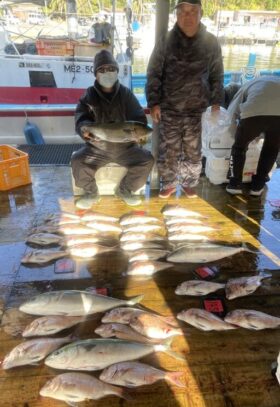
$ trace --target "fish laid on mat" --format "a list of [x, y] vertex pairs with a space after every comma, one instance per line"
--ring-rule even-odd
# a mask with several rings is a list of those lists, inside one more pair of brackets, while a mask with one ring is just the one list
[[135, 251], [129, 255], [129, 259], [128, 260], [130, 263], [136, 261], [156, 260], [164, 258], [169, 254], [170, 254], [170, 251], [166, 250], [154, 249], [148, 249], [140, 250], [140, 249]]
[[213, 331], [211, 330], [219, 331], [236, 329], [237, 326], [231, 325], [229, 321], [227, 322], [223, 320], [217, 316], [205, 310], [201, 309], [194, 308], [190, 308], [190, 309], [180, 312], [177, 316], [178, 319], [183, 321], [201, 330], [206, 331]]
[[123, 226], [131, 225], [133, 224], [137, 224], [156, 223], [160, 222], [161, 221], [157, 218], [152, 216], [144, 215], [137, 215], [134, 213], [128, 213], [130, 214], [126, 214], [120, 217], [119, 223]]
[[166, 241], [142, 241], [132, 242], [128, 241], [130, 242], [121, 242], [121, 248], [125, 251], [135, 251], [141, 249], [141, 250], [152, 249], [160, 249], [158, 250], [166, 249], [167, 243]]
[[41, 336], [45, 336], [54, 334], [71, 327], [85, 320], [85, 317], [81, 316], [71, 316], [53, 315], [38, 318], [33, 321], [26, 327], [22, 333], [22, 337]]
[[170, 263], [159, 262], [157, 261], [147, 260], [149, 261], [136, 261], [129, 263], [129, 265], [126, 273], [127, 275], [136, 276], [150, 276], [160, 271], [171, 268], [170, 267]]
[[161, 229], [163, 227], [159, 224], [146, 223], [144, 224], [133, 224], [125, 226], [123, 226], [123, 231], [124, 233], [131, 232], [140, 232], [144, 233], [156, 231]]
[[51, 262], [51, 261], [59, 259], [68, 256], [68, 252], [64, 251], [43, 250], [36, 250], [34, 251], [28, 252], [21, 260], [22, 265], [23, 264], [43, 264]]
[[225, 316], [224, 320], [229, 323], [233, 324], [240, 327], [255, 330], [269, 329], [280, 328], [280, 318], [272, 316], [268, 314], [261, 312], [253, 310], [243, 309], [237, 309], [230, 312]]
[[79, 224], [75, 224], [71, 225], [63, 225], [59, 227], [59, 232], [63, 234], [68, 236], [69, 234], [72, 238], [72, 235], [93, 235], [98, 233], [98, 231], [85, 225]]
[[152, 241], [165, 241], [166, 239], [165, 237], [159, 234], [146, 232], [125, 232], [120, 236], [120, 240], [121, 242], [134, 241], [143, 241], [147, 240]]
[[57, 315], [80, 316], [92, 314], [105, 311], [113, 308], [125, 305], [133, 305], [140, 302], [143, 298], [142, 294], [129, 300], [123, 300], [97, 294], [90, 293], [86, 291], [70, 290], [63, 290], [61, 291], [53, 291], [37, 295], [24, 303], [18, 308], [23, 312], [34, 315]]
[[95, 230], [99, 232], [105, 232], [120, 233], [122, 230], [122, 228], [118, 225], [115, 223], [103, 221], [95, 220], [93, 221], [88, 221], [86, 224], [86, 226]]
[[168, 261], [178, 263], [206, 263], [215, 261], [220, 260], [226, 257], [233, 256], [233, 255], [244, 251], [251, 252], [247, 247], [243, 246], [238, 247], [234, 246], [229, 246], [211, 243], [202, 243], [199, 245], [187, 245], [180, 247], [171, 253], [167, 258]]
[[184, 282], [177, 286], [175, 293], [178, 295], [183, 295], [200, 296], [209, 294], [225, 287], [225, 284], [199, 280], [190, 280]]
[[180, 218], [181, 217], [200, 218], [204, 217], [204, 216], [197, 212], [189, 210], [181, 206], [177, 205], [172, 205], [168, 204], [164, 206], [161, 211], [162, 212], [164, 216], [176, 217]]
[[229, 300], [240, 297], [246, 296], [256, 291], [258, 287], [262, 286], [262, 280], [266, 278], [270, 278], [272, 274], [266, 273], [260, 273], [259, 275], [255, 276], [236, 278], [228, 280], [225, 287], [226, 292], [226, 296]]
[[66, 346], [50, 354], [45, 361], [46, 365], [57, 369], [78, 370], [93, 371], [103, 369], [115, 363], [139, 359], [158, 351], [163, 352], [178, 359], [183, 359], [181, 356], [170, 350], [170, 340], [163, 344], [157, 344], [153, 345], [117, 339], [89, 339], [78, 341]]
[[149, 385], [154, 383], [160, 380], [165, 380], [172, 385], [180, 387], [186, 387], [180, 380], [184, 374], [183, 372], [169, 372], [158, 369], [143, 363], [137, 362], [121, 362], [113, 365], [103, 370], [103, 371], [99, 377], [102, 381], [112, 384], [131, 388], [140, 386], [145, 385]]
[[152, 339], [140, 334], [140, 333], [136, 331], [132, 328], [130, 326], [119, 323], [110, 323], [106, 324], [102, 324], [98, 327], [95, 329], [95, 333], [99, 335], [104, 338], [108, 338], [115, 337], [119, 339], [123, 339], [131, 341], [135, 341], [138, 342], [151, 344], [156, 343], [160, 343], [160, 341], [158, 340]]
[[60, 236], [55, 234], [49, 233], [37, 233], [31, 235], [26, 239], [26, 243], [36, 244], [37, 245], [42, 246], [57, 245], [61, 245], [64, 241], [64, 239]]
[[98, 139], [103, 140], [109, 142], [120, 143], [137, 142], [139, 143], [145, 140], [153, 131], [151, 127], [140, 122], [134, 121], [124, 121], [126, 122], [106, 123], [93, 123], [89, 126], [82, 126], [81, 130], [88, 132]]
[[200, 234], [184, 232], [173, 232], [168, 235], [168, 240], [171, 242], [179, 242], [183, 241], [188, 242], [205, 242], [210, 239], [207, 236]]
[[117, 322], [123, 324], [129, 324], [132, 317], [136, 315], [143, 314], [149, 314], [161, 319], [163, 321], [172, 326], [178, 326], [178, 322], [176, 320], [173, 316], [167, 317], [155, 314], [146, 310], [138, 309], [139, 308], [123, 307], [119, 307], [114, 309], [113, 309], [105, 314], [102, 319], [103, 324], [104, 323], [110, 323]]
[[76, 224], [81, 222], [81, 220], [78, 216], [75, 218], [64, 216], [59, 217], [58, 215], [58, 217], [46, 218], [45, 221], [46, 225], [59, 226], [70, 224]]
[[102, 221], [114, 223], [117, 223], [119, 219], [115, 217], [108, 215], [103, 214], [96, 212], [90, 211], [81, 216], [81, 220], [84, 222], [93, 221]]
[[88, 258], [92, 258], [97, 255], [100, 254], [113, 251], [118, 249], [119, 248], [115, 248], [101, 245], [93, 243], [81, 243], [81, 244], [69, 247], [69, 252], [71, 256], [88, 259]]
[[67, 219], [67, 220], [69, 219], [76, 220], [80, 220], [80, 215], [68, 212], [64, 212], [60, 213], [55, 213], [49, 214], [45, 217], [44, 221], [47, 222], [54, 220]]
[[64, 373], [56, 376], [47, 382], [40, 391], [40, 395], [44, 397], [48, 397], [66, 402], [70, 406], [77, 406], [77, 403], [89, 400], [97, 400], [109, 395], [115, 395], [126, 399], [127, 397], [123, 389], [103, 382], [88, 374], [74, 372], [72, 373]]
[[171, 233], [180, 232], [183, 234], [185, 233], [198, 234], [206, 232], [210, 232], [215, 230], [213, 227], [209, 226], [192, 224], [178, 223], [171, 225], [168, 226], [168, 232]]
[[41, 338], [29, 340], [19, 344], [7, 355], [5, 357], [2, 363], [2, 369], [9, 369], [17, 366], [28, 365], [35, 365], [53, 351], [61, 346], [74, 340], [71, 335], [63, 338]]
[[98, 234], [94, 234], [93, 236], [88, 235], [80, 236], [76, 236], [70, 237], [65, 240], [65, 245], [68, 247], [76, 246], [80, 244], [91, 243], [95, 243], [100, 244], [106, 246], [111, 246], [109, 247], [117, 246], [119, 243], [119, 239], [116, 237], [111, 236], [113, 235], [99, 233]]
[[203, 224], [202, 220], [200, 219], [188, 217], [183, 217], [179, 218], [175, 217], [168, 217], [170, 218], [165, 218], [165, 224], [167, 227], [178, 224], [195, 225], [199, 225]]
[[129, 324], [134, 330], [140, 333], [140, 334], [149, 338], [158, 339], [165, 339], [174, 336], [178, 336], [183, 335], [183, 332], [179, 329], [174, 328], [157, 316], [147, 313], [141, 313], [135, 315], [130, 318]]

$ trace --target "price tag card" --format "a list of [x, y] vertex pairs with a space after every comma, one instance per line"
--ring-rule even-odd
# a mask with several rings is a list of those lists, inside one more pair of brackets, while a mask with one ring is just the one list
[[218, 269], [215, 267], [202, 266], [194, 270], [195, 275], [202, 279], [207, 280], [213, 279], [217, 274], [218, 273]]
[[226, 310], [223, 298], [216, 296], [210, 296], [212, 297], [207, 297], [203, 299], [203, 306], [205, 310], [214, 314], [222, 318], [226, 315]]
[[59, 259], [57, 262], [56, 260], [54, 272], [58, 274], [69, 273], [73, 273], [75, 270], [75, 262], [71, 259], [66, 259], [62, 258], [64, 259]]

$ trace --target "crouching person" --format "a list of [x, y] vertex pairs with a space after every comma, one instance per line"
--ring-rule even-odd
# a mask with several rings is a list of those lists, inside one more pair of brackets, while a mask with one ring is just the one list
[[76, 186], [84, 190], [85, 194], [76, 201], [76, 207], [83, 209], [88, 209], [100, 200], [98, 189], [95, 178], [96, 171], [107, 164], [113, 162], [127, 168], [127, 172], [115, 191], [115, 195], [122, 199], [125, 203], [132, 206], [141, 204], [141, 199], [132, 193], [138, 190], [145, 184], [154, 162], [152, 154], [147, 150], [141, 147], [135, 142], [118, 143], [101, 140], [83, 129], [94, 124], [118, 123], [128, 121], [135, 121], [147, 124], [145, 113], [133, 93], [126, 87], [120, 84], [118, 80], [119, 67], [112, 54], [105, 49], [96, 54], [94, 61], [94, 72], [96, 79], [93, 86], [90, 86], [76, 107], [75, 120], [76, 131], [87, 144], [72, 155], [71, 166]]

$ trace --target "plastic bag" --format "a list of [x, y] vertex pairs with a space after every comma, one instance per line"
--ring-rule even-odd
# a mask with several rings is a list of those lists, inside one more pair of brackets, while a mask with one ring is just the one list
[[231, 127], [231, 119], [226, 109], [221, 107], [220, 110], [212, 113], [211, 108], [209, 106], [202, 116], [202, 149], [221, 148], [230, 148], [234, 140], [232, 132], [230, 129]]

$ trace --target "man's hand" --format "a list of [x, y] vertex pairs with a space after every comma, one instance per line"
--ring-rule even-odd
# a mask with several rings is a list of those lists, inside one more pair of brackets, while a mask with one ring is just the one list
[[150, 111], [151, 115], [152, 118], [155, 123], [159, 123], [159, 122], [161, 118], [161, 110], [159, 105], [156, 105], [152, 107]]

